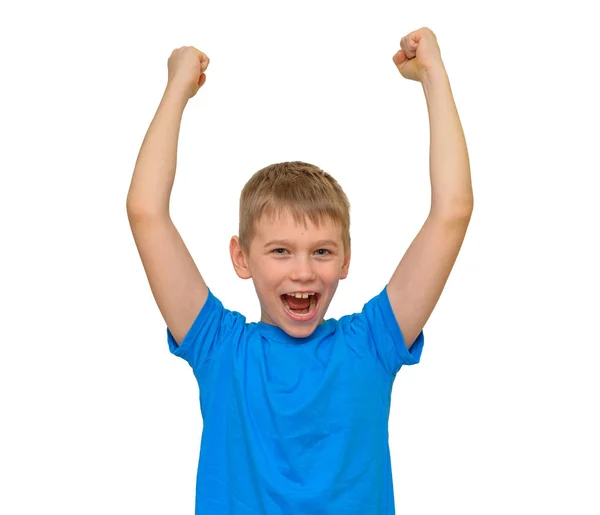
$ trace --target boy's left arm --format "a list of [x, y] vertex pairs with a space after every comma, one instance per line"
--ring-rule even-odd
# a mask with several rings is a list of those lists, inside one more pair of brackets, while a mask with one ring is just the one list
[[470, 220], [473, 208], [473, 197], [467, 148], [461, 124], [451, 90], [449, 80], [440, 55], [436, 37], [430, 29], [423, 28], [406, 35], [401, 41], [401, 50], [393, 56], [393, 60], [403, 77], [421, 82], [426, 99], [430, 126], [430, 176], [432, 192], [431, 210], [424, 224], [404, 255], [387, 286], [389, 300], [406, 344], [409, 349], [425, 325], [440, 297], [461, 248]]

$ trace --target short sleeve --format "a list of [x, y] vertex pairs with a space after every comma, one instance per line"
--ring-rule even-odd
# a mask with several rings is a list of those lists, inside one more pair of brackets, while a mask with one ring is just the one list
[[222, 304], [209, 288], [207, 299], [180, 345], [177, 344], [169, 328], [167, 326], [167, 340], [170, 352], [188, 362], [195, 372], [217, 352], [219, 351], [221, 346], [226, 345], [228, 341], [238, 341], [245, 326], [245, 317], [236, 312], [225, 309]]
[[408, 350], [404, 338], [391, 306], [386, 288], [364, 305], [362, 312], [353, 316], [351, 323], [354, 332], [363, 334], [367, 339], [371, 348], [387, 373], [393, 375], [397, 374], [402, 365], [411, 365], [419, 363], [424, 343], [424, 335], [422, 330]]

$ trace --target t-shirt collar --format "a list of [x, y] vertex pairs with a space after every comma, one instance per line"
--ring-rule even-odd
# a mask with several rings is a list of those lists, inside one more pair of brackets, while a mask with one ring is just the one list
[[323, 321], [320, 325], [316, 327], [312, 334], [303, 338], [298, 338], [288, 335], [284, 330], [277, 326], [265, 323], [260, 321], [256, 323], [261, 334], [266, 337], [296, 344], [303, 344], [312, 341], [316, 339], [320, 339], [333, 331], [334, 328], [332, 323], [332, 319], [328, 319]]

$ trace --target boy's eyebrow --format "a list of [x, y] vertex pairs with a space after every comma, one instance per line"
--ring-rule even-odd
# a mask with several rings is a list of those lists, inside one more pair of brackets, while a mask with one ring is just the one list
[[[265, 244], [265, 248], [272, 245], [294, 246], [293, 242], [289, 240], [272, 240]], [[314, 246], [331, 246], [337, 248], [338, 244], [334, 240], [327, 239], [323, 240], [320, 240], [314, 243]]]

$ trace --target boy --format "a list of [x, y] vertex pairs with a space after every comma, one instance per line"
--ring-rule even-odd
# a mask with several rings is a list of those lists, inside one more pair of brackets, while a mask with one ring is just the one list
[[197, 480], [196, 514], [374, 515], [395, 513], [387, 428], [393, 381], [401, 366], [419, 362], [424, 340], [422, 329], [437, 302], [462, 245], [473, 208], [469, 161], [464, 137], [435, 35], [426, 27], [405, 35], [393, 60], [402, 76], [422, 83], [427, 102], [430, 124], [430, 168], [433, 199], [429, 216], [384, 289], [357, 313], [337, 320], [324, 318], [340, 279], [346, 278], [350, 261], [349, 202], [334, 178], [315, 166], [300, 162], [274, 164], [256, 173], [244, 187], [240, 201], [240, 232], [231, 239], [230, 255], [238, 277], [253, 280], [261, 308], [261, 321], [249, 324], [241, 314], [226, 310], [206, 285], [169, 216], [169, 198], [174, 179], [178, 133], [184, 106], [205, 82], [209, 57], [192, 47], [177, 48], [168, 60], [169, 79], [166, 91], [139, 153], [127, 200], [128, 218], [155, 299], [166, 323], [169, 350], [189, 362], [198, 382], [204, 424]]

